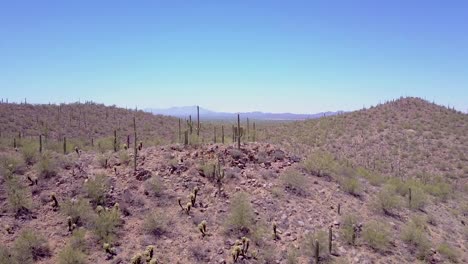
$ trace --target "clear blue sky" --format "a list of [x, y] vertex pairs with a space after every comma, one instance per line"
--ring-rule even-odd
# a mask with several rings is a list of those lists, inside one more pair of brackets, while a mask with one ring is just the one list
[[29, 102], [41, 103], [91, 100], [108, 104], [141, 108], [192, 105], [198, 104], [210, 109], [235, 112], [252, 110], [302, 112], [309, 113], [327, 110], [352, 110], [404, 95], [418, 96], [445, 105], [450, 104], [463, 111], [468, 110], [468, 1], [433, 1], [301, 1], [179, 1], [175, 0], [161, 1], [25, 1], [17, 0], [0, 2], [0, 97], [18, 101], [27, 97]]

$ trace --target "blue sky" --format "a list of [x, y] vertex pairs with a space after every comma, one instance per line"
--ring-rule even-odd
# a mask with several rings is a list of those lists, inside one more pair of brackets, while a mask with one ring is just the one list
[[401, 96], [417, 96], [465, 111], [468, 107], [468, 2], [434, 1], [301, 1], [114, 1], [19, 1], [0, 2], [0, 97], [15, 101], [24, 100], [36, 103], [81, 101], [88, 100], [131, 107], [165, 107], [197, 104], [210, 109], [233, 112], [254, 110], [310, 113], [328, 110], [351, 110]]

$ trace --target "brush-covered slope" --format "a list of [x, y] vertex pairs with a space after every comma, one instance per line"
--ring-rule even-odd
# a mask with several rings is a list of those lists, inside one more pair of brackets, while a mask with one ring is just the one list
[[304, 153], [318, 149], [323, 149], [330, 152], [339, 159], [348, 160], [356, 165], [363, 166], [386, 174], [400, 176], [411, 176], [425, 172], [435, 174], [454, 179], [468, 178], [468, 115], [416, 98], [404, 98], [366, 109], [336, 116], [270, 127], [263, 132], [267, 141], [281, 143], [290, 149], [299, 153]]
[[53, 105], [41, 104], [42, 105], [26, 104], [0, 104], [0, 132], [3, 138], [7, 138], [11, 140], [14, 137], [36, 137], [41, 133], [46, 139], [53, 140], [60, 140], [64, 137], [81, 140], [91, 145], [91, 139], [95, 139], [114, 136], [114, 130], [117, 130], [118, 136], [123, 142], [128, 135], [133, 135], [133, 117], [136, 117], [137, 123], [137, 130], [140, 138], [149, 141], [171, 142], [176, 139], [177, 119], [175, 118], [152, 114], [141, 111], [129, 110], [112, 106], [89, 102], [85, 103], [80, 103]]

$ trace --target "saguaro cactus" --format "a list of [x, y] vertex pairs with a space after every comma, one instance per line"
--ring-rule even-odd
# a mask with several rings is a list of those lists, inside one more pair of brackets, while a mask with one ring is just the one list
[[226, 143], [225, 142], [224, 137], [224, 126], [222, 126], [222, 144]]
[[118, 131], [114, 130], [114, 140], [113, 142], [114, 152], [117, 152], [117, 132]]
[[319, 264], [317, 263], [319, 263], [319, 254], [320, 250], [319, 246], [319, 242], [316, 238], [315, 243], [315, 263]]
[[42, 153], [42, 135], [43, 134], [39, 135], [39, 152]]
[[218, 142], [217, 141], [216, 134], [216, 125], [214, 128], [214, 143]]
[[247, 118], [247, 141], [249, 141], [250, 137], [250, 127], [249, 118]]
[[64, 154], [67, 154], [67, 146], [66, 137], [64, 137], [63, 140], [63, 150]]
[[136, 119], [137, 118], [133, 117], [134, 136], [134, 169], [135, 173], [137, 169], [137, 138], [136, 123]]
[[238, 114], [237, 131], [237, 141], [238, 149], [240, 149], [240, 138], [241, 140], [240, 131], [240, 114]]
[[201, 135], [200, 134], [200, 121], [199, 110], [199, 106], [197, 106], [197, 136]]
[[332, 232], [332, 226], [330, 226], [329, 229], [329, 242], [328, 240], [329, 244], [328, 246], [329, 248], [329, 252], [331, 255], [332, 251], [332, 240], [333, 232], [332, 234], [333, 230]]
[[178, 135], [179, 143], [180, 143], [182, 142], [181, 137], [181, 120], [179, 117], [178, 122]]
[[253, 123], [253, 133], [252, 138], [253, 136], [252, 141], [254, 141], [255, 143], [256, 139], [256, 126], [254, 121]]

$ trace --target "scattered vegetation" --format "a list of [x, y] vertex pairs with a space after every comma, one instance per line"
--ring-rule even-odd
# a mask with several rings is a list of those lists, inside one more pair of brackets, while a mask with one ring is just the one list
[[288, 169], [283, 172], [283, 173], [280, 178], [286, 190], [292, 191], [292, 192], [297, 194], [302, 195], [306, 194], [306, 180], [305, 176], [301, 174], [302, 173], [294, 169]]
[[120, 213], [119, 209], [114, 207], [114, 208], [106, 210], [105, 209], [100, 211], [95, 218], [93, 225], [93, 230], [95, 235], [101, 242], [112, 243], [115, 239], [117, 235], [118, 228], [122, 223], [120, 217]]
[[38, 260], [42, 258], [50, 256], [50, 250], [46, 239], [42, 235], [35, 231], [28, 229], [23, 230], [15, 241], [13, 248], [13, 253], [14, 259], [17, 263], [26, 264], [33, 263]]
[[104, 205], [106, 201], [106, 196], [109, 186], [109, 181], [108, 176], [102, 173], [98, 173], [94, 178], [88, 179], [84, 186], [87, 194], [88, 198], [90, 198], [92, 203], [96, 205]]
[[386, 251], [390, 244], [390, 230], [388, 226], [384, 222], [376, 221], [373, 221], [366, 223], [363, 229], [362, 236], [364, 241], [371, 247], [376, 250], [381, 251]]
[[151, 234], [157, 236], [161, 235], [166, 232], [167, 232], [168, 228], [169, 221], [166, 215], [161, 211], [153, 211], [146, 216], [144, 221], [143, 228], [145, 232], [146, 233]]
[[425, 259], [428, 255], [431, 245], [431, 244], [425, 232], [426, 222], [423, 218], [418, 216], [414, 216], [403, 228], [401, 232], [402, 240], [413, 247], [413, 252], [416, 252], [417, 257], [420, 259]]
[[252, 230], [254, 222], [253, 223], [254, 216], [252, 207], [250, 203], [250, 200], [247, 194], [243, 192], [238, 192], [240, 193], [235, 194], [231, 200], [231, 204], [230, 213], [227, 220], [228, 228], [234, 231], [242, 232], [243, 233], [247, 233]]

